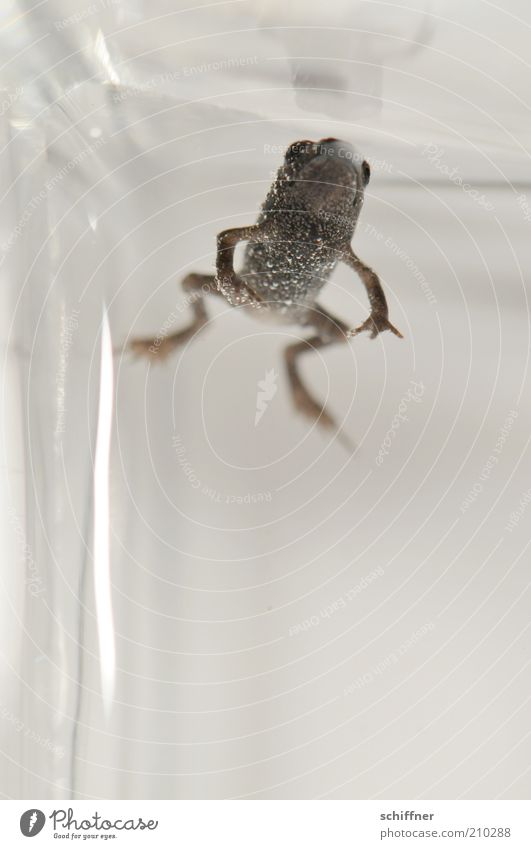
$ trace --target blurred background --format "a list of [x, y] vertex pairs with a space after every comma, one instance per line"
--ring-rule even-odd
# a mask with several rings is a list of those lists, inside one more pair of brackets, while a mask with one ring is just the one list
[[[486, 0], [333, 0], [329, 3], [240, 0], [195, 5], [161, 0], [5, 1], [0, 39], [2, 408], [0, 722], [1, 792], [4, 798], [528, 798], [531, 791], [529, 712], [529, 314], [526, 259], [531, 225], [529, 5], [521, 0], [499, 6]], [[348, 344], [306, 355], [302, 368], [309, 387], [328, 404], [358, 448], [353, 455], [293, 411], [283, 371], [282, 349], [305, 334], [300, 328], [265, 325], [213, 298], [209, 324], [193, 341], [163, 363], [119, 353], [131, 337], [164, 335], [184, 327], [191, 316], [178, 282], [188, 271], [213, 272], [217, 232], [253, 222], [290, 141], [330, 136], [353, 142], [373, 169], [353, 248], [382, 277], [393, 321], [406, 338], [358, 336]], [[366, 318], [369, 309], [362, 283], [342, 266], [323, 292], [323, 304], [353, 327]]]

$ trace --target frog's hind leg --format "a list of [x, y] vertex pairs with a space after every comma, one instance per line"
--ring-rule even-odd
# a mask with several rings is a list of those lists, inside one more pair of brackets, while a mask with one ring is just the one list
[[294, 406], [302, 414], [315, 421], [323, 428], [336, 433], [338, 439], [351, 453], [357, 448], [349, 439], [323, 405], [315, 399], [306, 387], [299, 373], [298, 362], [300, 356], [305, 353], [337, 343], [347, 341], [348, 326], [340, 320], [333, 317], [319, 306], [308, 322], [318, 331], [316, 335], [297, 343], [288, 346], [285, 350], [285, 360], [288, 378]]
[[208, 316], [204, 302], [205, 295], [219, 295], [214, 276], [191, 273], [184, 278], [181, 284], [183, 290], [187, 296], [186, 300], [193, 313], [193, 319], [190, 324], [175, 334], [169, 335], [161, 335], [148, 339], [144, 338], [134, 339], [127, 346], [132, 353], [138, 356], [145, 356], [155, 361], [159, 358], [164, 359], [173, 351], [187, 342], [208, 322]]

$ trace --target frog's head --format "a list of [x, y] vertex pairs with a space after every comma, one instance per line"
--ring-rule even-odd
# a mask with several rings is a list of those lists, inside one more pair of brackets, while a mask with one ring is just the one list
[[370, 167], [350, 143], [333, 138], [326, 138], [316, 142], [305, 140], [297, 141], [290, 145], [286, 152], [282, 173], [289, 192], [296, 200], [303, 200], [305, 205], [317, 213], [324, 209], [336, 209], [340, 207], [343, 213], [350, 208], [355, 219], [363, 201], [364, 190], [370, 179]]

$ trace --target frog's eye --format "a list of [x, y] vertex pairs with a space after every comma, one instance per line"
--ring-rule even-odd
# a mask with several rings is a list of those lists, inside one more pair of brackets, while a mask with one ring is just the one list
[[365, 187], [369, 182], [371, 173], [369, 163], [368, 165], [367, 161], [363, 161], [361, 168], [363, 181]]
[[292, 143], [287, 150], [285, 156], [285, 161], [290, 164], [297, 160], [312, 149], [313, 142], [307, 140], [303, 140]]

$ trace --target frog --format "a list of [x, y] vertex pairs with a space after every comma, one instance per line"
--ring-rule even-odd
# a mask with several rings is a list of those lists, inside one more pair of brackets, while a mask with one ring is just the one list
[[[284, 351], [285, 374], [295, 410], [325, 429], [334, 431], [341, 439], [344, 435], [335, 418], [308, 388], [301, 375], [300, 360], [306, 353], [339, 343], [344, 343], [365, 331], [373, 338], [386, 330], [403, 339], [403, 334], [390, 322], [387, 300], [378, 274], [358, 257], [351, 245], [371, 174], [370, 165], [349, 142], [331, 137], [313, 141], [305, 139], [291, 143], [286, 149], [283, 161], [261, 207], [255, 224], [222, 230], [217, 237], [215, 274], [188, 273], [181, 281], [181, 289], [186, 293], [193, 318], [186, 327], [161, 339], [134, 338], [128, 346], [133, 355], [163, 359], [196, 336], [209, 320], [206, 303], [209, 296], [220, 298], [259, 319], [304, 330], [306, 337], [288, 345]], [[319, 296], [339, 263], [344, 263], [359, 276], [366, 289], [370, 308], [369, 317], [354, 329], [319, 304]], [[237, 271], [234, 266], [235, 247], [242, 242], [246, 243], [241, 268]], [[346, 437], [342, 439], [348, 448], [353, 446]]]

